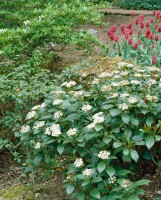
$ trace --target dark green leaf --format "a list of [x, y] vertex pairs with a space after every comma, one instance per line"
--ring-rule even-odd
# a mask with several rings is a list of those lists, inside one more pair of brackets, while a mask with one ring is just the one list
[[151, 149], [154, 144], [154, 136], [148, 136], [145, 140], [146, 145], [148, 149]]
[[102, 198], [100, 196], [100, 194], [99, 190], [95, 188], [96, 189], [91, 190], [90, 193], [91, 196], [97, 199], [98, 199]]

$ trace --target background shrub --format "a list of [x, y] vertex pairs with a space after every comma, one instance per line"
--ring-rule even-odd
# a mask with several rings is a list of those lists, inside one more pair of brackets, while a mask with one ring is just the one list
[[158, 0], [132, 0], [134, 1], [128, 0], [120, 0], [122, 1], [115, 0], [114, 3], [114, 5], [119, 6], [123, 8], [130, 9], [136, 9], [136, 10], [140, 9], [153, 10], [157, 10], [161, 9], [161, 2]]

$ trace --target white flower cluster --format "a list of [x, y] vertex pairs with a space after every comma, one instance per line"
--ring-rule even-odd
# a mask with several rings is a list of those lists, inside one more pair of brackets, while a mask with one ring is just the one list
[[120, 75], [116, 75], [112, 78], [115, 79], [121, 78], [121, 76]]
[[96, 113], [93, 117], [93, 123], [95, 123], [95, 124], [104, 122], [104, 120], [105, 120], [103, 116], [99, 116], [104, 114], [102, 113], [104, 112], [98, 112], [100, 113]]
[[36, 112], [34, 111], [32, 111], [28, 113], [26, 117], [26, 119], [30, 119], [34, 117], [36, 114]]
[[104, 160], [107, 159], [109, 159], [110, 153], [110, 152], [103, 150], [105, 151], [100, 151], [98, 155], [98, 157]]
[[114, 184], [116, 181], [117, 180], [115, 176], [108, 178], [109, 184]]
[[54, 118], [58, 119], [63, 116], [63, 113], [60, 111], [58, 111], [54, 113]]
[[154, 101], [158, 100], [158, 97], [154, 95], [155, 96], [147, 95], [146, 94], [146, 99], [150, 101]]
[[60, 127], [60, 125], [58, 124], [54, 124], [51, 126], [46, 128], [45, 133], [45, 134], [55, 136], [53, 137], [57, 137], [61, 135], [62, 133]]
[[124, 179], [121, 184], [121, 186], [125, 189], [126, 189], [131, 185], [129, 180]]
[[86, 176], [91, 176], [93, 174], [93, 170], [91, 169], [86, 169], [81, 173]]
[[111, 93], [110, 96], [112, 98], [114, 98], [118, 97], [118, 93]]
[[107, 85], [102, 85], [101, 90], [102, 91], [104, 92], [109, 91], [111, 90], [111, 86]]
[[120, 97], [124, 98], [129, 96], [129, 94], [127, 93], [122, 93], [124, 94], [120, 94]]
[[31, 110], [36, 110], [40, 108], [41, 106], [42, 105], [38, 105], [34, 106]]
[[45, 121], [40, 121], [32, 128], [34, 129], [38, 129], [44, 126], [45, 125]]
[[113, 75], [113, 73], [104, 72], [100, 74], [99, 77], [100, 78], [112, 77]]
[[68, 136], [72, 136], [78, 133], [77, 132], [78, 130], [76, 128], [72, 128], [68, 130], [67, 133]]
[[149, 79], [151, 80], [147, 80], [149, 81], [147, 82], [150, 86], [156, 84], [156, 81], [153, 79]]
[[140, 82], [136, 80], [131, 80], [131, 84], [138, 85], [140, 84]]
[[35, 149], [39, 149], [41, 147], [41, 143], [39, 142], [37, 142], [35, 146]]
[[54, 100], [53, 105], [59, 105], [63, 103], [63, 100], [57, 99], [58, 100]]
[[93, 86], [95, 84], [99, 84], [100, 80], [98, 79], [94, 79], [92, 82]]
[[30, 126], [26, 125], [22, 126], [22, 127], [20, 131], [21, 133], [25, 133], [29, 131], [30, 130]]
[[120, 103], [119, 107], [122, 111], [123, 109], [123, 111], [128, 109], [128, 105], [125, 103], [121, 104]]
[[128, 74], [128, 72], [121, 72], [120, 75], [123, 76], [127, 76]]
[[94, 128], [96, 124], [94, 123], [92, 123], [88, 125], [87, 128], [89, 129], [93, 129]]
[[27, 20], [22, 23], [26, 26], [32, 23], [30, 22], [32, 21]]
[[76, 85], [76, 82], [74, 81], [71, 81], [67, 82], [62, 83], [61, 87], [62, 86], [64, 86], [68, 88], [72, 87]]
[[74, 97], [78, 97], [84, 95], [84, 92], [82, 91], [71, 91], [68, 93], [74, 96]]
[[161, 71], [161, 69], [158, 68], [154, 66], [150, 67], [147, 67], [147, 69], [153, 72], [157, 72]]
[[43, 108], [47, 106], [45, 105], [47, 104], [43, 103], [41, 104], [41, 108]]
[[61, 90], [59, 91], [53, 91], [52, 94], [56, 94], [59, 95], [67, 93], [66, 92]]
[[123, 80], [119, 82], [120, 87], [121, 86], [125, 86], [129, 85], [129, 81], [127, 80]]
[[83, 109], [81, 110], [86, 112], [92, 109], [92, 106], [88, 104], [86, 105], [85, 105], [81, 108]]
[[128, 99], [129, 103], [133, 104], [137, 102], [139, 100], [135, 97], [131, 97]]
[[120, 83], [113, 82], [112, 81], [111, 86], [115, 87], [119, 87], [120, 85]]
[[133, 68], [134, 66], [135, 65], [124, 62], [120, 62], [119, 64], [118, 62], [119, 69], [121, 67], [125, 67], [125, 66], [129, 68]]
[[79, 158], [75, 160], [74, 164], [77, 168], [78, 167], [84, 166], [82, 165], [84, 164], [82, 158]]
[[142, 77], [143, 75], [139, 73], [135, 73], [134, 76], [135, 77]]

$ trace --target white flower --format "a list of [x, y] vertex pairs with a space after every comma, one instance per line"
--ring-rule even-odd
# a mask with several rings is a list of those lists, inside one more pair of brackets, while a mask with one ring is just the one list
[[67, 93], [66, 92], [61, 90], [59, 91], [53, 91], [52, 94], [58, 94], [59, 95]]
[[43, 108], [47, 106], [45, 105], [47, 104], [43, 103], [41, 104], [41, 108]]
[[41, 143], [39, 142], [37, 142], [35, 146], [35, 149], [39, 149], [41, 147]]
[[34, 117], [36, 114], [36, 112], [34, 111], [32, 111], [28, 113], [26, 119], [30, 119]]
[[54, 118], [58, 119], [63, 116], [63, 113], [60, 111], [58, 111], [54, 113]]
[[100, 74], [99, 77], [101, 78], [112, 77], [113, 75], [113, 73], [104, 72]]
[[107, 85], [102, 85], [101, 90], [102, 91], [104, 92], [109, 91], [111, 90], [111, 86]]
[[44, 126], [45, 125], [45, 121], [40, 121], [37, 123], [38, 124], [34, 126], [33, 129], [38, 129]]
[[135, 65], [127, 63], [126, 66], [126, 67], [131, 68], [135, 67], [133, 66]]
[[129, 103], [133, 104], [137, 102], [139, 100], [135, 97], [131, 97], [128, 99]]
[[120, 75], [116, 75], [112, 78], [115, 79], [121, 78], [121, 76]]
[[58, 124], [54, 124], [51, 126], [46, 128], [45, 133], [45, 134], [55, 136], [53, 137], [57, 137], [61, 135], [62, 133], [60, 129], [60, 125]]
[[86, 169], [81, 173], [86, 176], [91, 176], [93, 174], [93, 170], [91, 169]]
[[114, 176], [109, 178], [108, 179], [108, 180], [110, 184], [114, 184], [116, 181], [116, 177]]
[[110, 152], [103, 150], [105, 151], [100, 151], [98, 155], [98, 157], [104, 160], [107, 159], [109, 159], [110, 153]]
[[74, 97], [78, 97], [84, 95], [84, 92], [82, 91], [70, 91], [69, 94], [72, 94]]
[[129, 96], [129, 94], [127, 93], [122, 93], [124, 94], [120, 94], [120, 97], [124, 98]]
[[113, 82], [112, 81], [111, 86], [116, 87], [120, 86], [120, 83]]
[[150, 101], [153, 101], [158, 100], [158, 97], [154, 95], [155, 96], [147, 95], [146, 94], [146, 99]]
[[140, 69], [136, 69], [134, 70], [140, 73], [144, 73], [146, 71], [141, 69]]
[[92, 123], [88, 125], [87, 128], [90, 129], [94, 128], [96, 125], [95, 123]]
[[102, 112], [98, 112], [100, 113], [96, 113], [93, 117], [93, 121], [94, 119], [93, 123], [95, 123], [95, 124], [104, 122], [104, 120], [105, 120], [103, 116], [99, 116], [103, 114]]
[[115, 74], [117, 74], [121, 72], [117, 70], [116, 70], [112, 72]]
[[131, 84], [137, 85], [141, 83], [140, 82], [136, 80], [131, 80]]
[[128, 74], [128, 72], [121, 72], [120, 75], [123, 76], [127, 76]]
[[120, 87], [121, 86], [124, 86], [129, 85], [129, 81], [123, 80], [119, 82]]
[[92, 106], [88, 104], [86, 105], [85, 105], [81, 108], [83, 109], [81, 110], [86, 112], [92, 109]]
[[150, 79], [149, 81], [148, 79], [148, 83], [150, 86], [156, 84], [156, 81], [154, 79]]
[[50, 135], [51, 133], [50, 128], [48, 126], [45, 131], [45, 134]]
[[161, 71], [161, 69], [158, 68], [154, 66], [150, 67], [147, 67], [147, 69], [153, 72], [154, 71]]
[[78, 130], [76, 128], [72, 128], [68, 130], [67, 133], [68, 136], [72, 136], [78, 133], [77, 132]]
[[144, 75], [137, 73], [133, 75], [136, 77], [142, 77]]
[[120, 67], [123, 67], [127, 65], [129, 63], [123, 62], [122, 62], [118, 63], [119, 68]]
[[25, 133], [29, 131], [30, 130], [30, 126], [26, 125], [25, 125], [23, 126], [22, 126], [20, 131], [21, 133]]
[[65, 87], [69, 88], [76, 85], [76, 82], [74, 81], [71, 81], [67, 82], [62, 83], [61, 87], [62, 86], [66, 86]]
[[54, 101], [53, 104], [54, 105], [59, 105], [63, 103], [63, 100], [58, 99]]
[[122, 104], [121, 105], [120, 103], [119, 108], [123, 110], [123, 111], [128, 109], [128, 105], [124, 103]]
[[99, 79], [94, 79], [92, 82], [93, 86], [95, 84], [97, 84], [99, 83]]
[[83, 162], [82, 158], [79, 158], [75, 160], [74, 164], [76, 167], [80, 167], [83, 166]]
[[36, 110], [40, 108], [41, 106], [42, 105], [38, 105], [34, 106], [31, 110]]
[[112, 98], [116, 98], [118, 95], [118, 93], [111, 93], [110, 96]]
[[130, 181], [125, 179], [125, 180], [122, 181], [121, 186], [125, 189], [127, 189], [130, 185]]

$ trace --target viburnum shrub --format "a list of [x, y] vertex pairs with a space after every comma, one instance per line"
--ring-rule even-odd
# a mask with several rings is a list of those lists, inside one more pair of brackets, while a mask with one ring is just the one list
[[[143, 192], [141, 185], [150, 183], [149, 181], [142, 179], [146, 172], [146, 168], [150, 165], [153, 174], [157, 168], [159, 181], [161, 181], [160, 172], [160, 168], [161, 150], [160, 146], [161, 136], [161, 70], [155, 66], [147, 67], [138, 67], [125, 62], [120, 62], [114, 72], [103, 72], [98, 75], [91, 73], [80, 74], [77, 67], [71, 72], [65, 71], [65, 73], [58, 77], [54, 91], [47, 95], [44, 103], [33, 107], [26, 117], [26, 121], [20, 131], [20, 136], [26, 156], [26, 163], [24, 169], [27, 173], [36, 172], [36, 169], [47, 166], [52, 170], [54, 159], [59, 158], [66, 161], [59, 163], [59, 167], [64, 168], [66, 176], [65, 184], [67, 193], [71, 199], [99, 199], [103, 200], [116, 199], [139, 199]], [[140, 180], [135, 179], [137, 174], [140, 174]]]
[[[113, 49], [111, 52], [111, 48], [108, 52], [108, 55], [112, 56], [116, 56], [116, 55], [124, 57], [126, 59], [131, 59], [138, 64], [145, 66], [150, 65], [148, 66], [153, 65], [160, 66], [161, 60], [160, 61], [161, 53], [161, 47], [160, 43], [161, 31], [161, 27], [160, 23], [161, 17], [161, 12], [159, 11], [153, 11], [153, 16], [155, 17], [152, 17], [147, 20], [146, 21], [144, 15], [140, 15], [135, 19], [135, 23], [137, 27], [136, 31], [135, 28], [131, 23], [126, 24], [122, 24], [120, 27], [120, 33], [116, 32], [117, 31], [117, 27], [115, 25], [110, 28], [108, 32], [108, 36], [110, 40], [114, 42], [113, 45]], [[136, 15], [133, 11], [131, 14], [132, 18]], [[122, 36], [119, 38], [118, 34]]]

